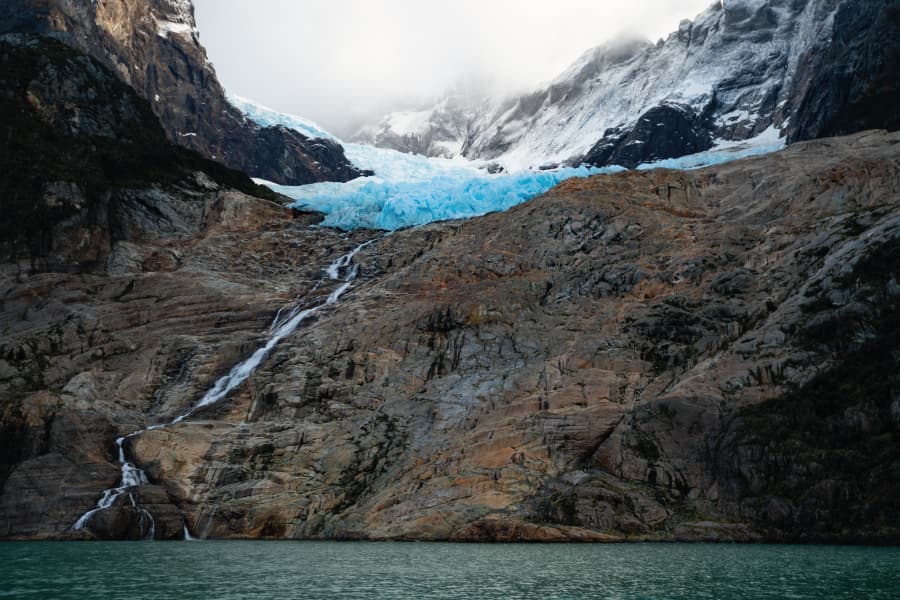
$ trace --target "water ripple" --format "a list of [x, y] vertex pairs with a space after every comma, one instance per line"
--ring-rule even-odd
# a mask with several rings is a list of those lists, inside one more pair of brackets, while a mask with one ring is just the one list
[[620, 600], [707, 599], [896, 599], [900, 584], [900, 548], [872, 548], [833, 546], [693, 545], [657, 545], [427, 544], [402, 543], [250, 542], [188, 543], [0, 543], [0, 598], [115, 599], [137, 600], [163, 598], [188, 600], [213, 598], [225, 600], [302, 598], [306, 600], [388, 598], [393, 600], [471, 598], [490, 600], [602, 598]]

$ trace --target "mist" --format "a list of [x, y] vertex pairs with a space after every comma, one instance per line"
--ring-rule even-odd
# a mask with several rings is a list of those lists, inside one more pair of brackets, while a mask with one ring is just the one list
[[710, 4], [710, 0], [556, 0], [552, 2], [524, 2], [512, 0], [458, 0], [448, 4], [419, 0], [194, 0], [201, 38], [225, 88], [275, 109], [309, 118], [340, 136], [348, 136], [364, 123], [376, 121], [389, 111], [422, 107], [455, 86], [499, 96], [529, 90], [556, 76], [586, 50], [620, 35], [642, 35], [653, 41], [676, 29], [680, 19], [692, 18]]

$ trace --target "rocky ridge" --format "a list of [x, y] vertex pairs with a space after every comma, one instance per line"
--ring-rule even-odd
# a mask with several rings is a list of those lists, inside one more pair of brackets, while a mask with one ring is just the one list
[[172, 209], [168, 203], [171, 190], [195, 195], [224, 186], [273, 201], [280, 197], [241, 174], [170, 142], [148, 105], [101, 63], [50, 38], [19, 34], [0, 35], [0, 87], [0, 112], [6, 141], [0, 151], [0, 165], [4, 174], [0, 186], [4, 201], [5, 220], [0, 228], [0, 255], [4, 261], [19, 262], [22, 270], [87, 269], [104, 261], [115, 237], [128, 235], [129, 223], [118, 221], [120, 204], [145, 203], [148, 211], [164, 213]]
[[72, 2], [61, 0], [9, 0], [0, 9], [0, 33], [16, 32], [49, 35], [95, 58], [111, 69], [149, 103], [172, 142], [255, 177], [289, 185], [299, 185], [321, 181], [345, 181], [371, 173], [357, 169], [344, 156], [343, 148], [333, 140], [306, 137], [298, 132], [279, 127], [259, 127], [230, 104], [200, 41], [190, 0], [98, 0], [91, 2]]
[[[158, 519], [158, 537], [180, 537], [183, 518], [195, 536], [216, 537], [504, 540], [758, 540], [898, 542], [900, 400], [896, 396], [897, 317], [896, 246], [900, 237], [900, 135], [870, 132], [800, 144], [777, 154], [691, 172], [656, 170], [571, 180], [540, 197], [501, 214], [399, 231], [360, 252], [361, 280], [343, 301], [285, 340], [227, 401], [177, 425], [133, 438], [127, 450], [154, 482], [133, 490]], [[176, 240], [152, 235], [121, 241], [105, 268], [86, 273], [4, 271], [2, 374], [4, 451], [0, 517], [5, 537], [66, 536], [66, 530], [117, 477], [112, 438], [179, 414], [234, 364], [259, 346], [277, 308], [315, 304], [328, 290], [321, 269], [370, 233], [350, 239], [293, 221], [289, 212], [239, 195], [216, 193], [204, 204], [207, 218]], [[135, 516], [122, 506], [91, 526], [97, 537], [130, 537]]]
[[[676, 31], [654, 45], [642, 40], [618, 40], [590, 50], [548, 85], [532, 93], [449, 112], [446, 102], [419, 112], [412, 131], [402, 114], [388, 115], [367, 139], [398, 150], [445, 155], [449, 147], [460, 147], [462, 156], [498, 162], [510, 169], [583, 162], [596, 166], [619, 164], [627, 166], [708, 150], [716, 142], [741, 142], [768, 132], [789, 142], [850, 133], [868, 128], [898, 128], [896, 75], [900, 59], [900, 2], [872, 2], [865, 0], [732, 0], [714, 3], [693, 21], [684, 20]], [[463, 123], [453, 138], [443, 123]], [[441, 139], [441, 147], [429, 145], [431, 139]]]
[[[207, 353], [240, 353], [243, 332], [255, 340], [273, 305], [291, 297], [291, 289], [303, 289], [305, 272], [293, 256], [279, 268], [264, 264], [260, 255], [270, 254], [290, 228], [307, 228], [322, 217], [284, 208], [275, 194], [238, 173], [171, 143], [147, 103], [101, 63], [50, 38], [12, 33], [0, 37], [0, 117], [7, 142], [0, 149], [5, 219], [0, 240], [0, 268], [3, 342], [0, 363], [0, 481], [3, 529], [38, 533], [69, 528], [68, 513], [59, 509], [74, 498], [96, 496], [94, 485], [105, 482], [116, 457], [106, 438], [113, 431], [107, 410], [115, 412], [116, 427], [143, 419], [130, 401], [144, 399], [147, 391], [142, 375], [129, 370], [145, 359], [148, 367], [170, 377], [179, 359], [189, 360], [199, 348], [174, 350], [187, 340], [205, 339]], [[106, 515], [117, 524], [112, 534], [127, 537], [143, 514], [125, 506]], [[141, 498], [158, 514], [161, 536], [170, 535], [165, 503], [158, 500], [161, 487], [141, 490]], [[62, 502], [12, 490], [22, 475], [32, 485], [62, 493]], [[225, 265], [240, 254], [246, 273], [232, 268], [224, 279], [204, 276], [210, 265]], [[102, 359], [120, 364], [124, 378], [109, 378], [96, 368]], [[179, 337], [189, 318], [203, 320], [206, 337], [194, 328], [188, 338]], [[32, 320], [28, 313], [37, 298], [49, 321]], [[132, 292], [144, 299], [141, 308], [119, 310]], [[240, 232], [259, 229], [260, 241], [245, 240]], [[77, 482], [85, 476], [92, 482], [83, 491]], [[329, 249], [308, 248], [313, 258]], [[164, 391], [157, 389], [154, 402], [163, 402]], [[330, 237], [327, 232], [315, 237], [318, 244]], [[75, 371], [85, 376], [72, 381]], [[197, 384], [206, 386], [209, 374]]]

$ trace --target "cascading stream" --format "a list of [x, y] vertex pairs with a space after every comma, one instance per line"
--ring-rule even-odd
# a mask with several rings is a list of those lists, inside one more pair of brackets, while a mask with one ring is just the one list
[[[282, 319], [282, 310], [278, 311], [269, 330], [270, 335], [265, 344], [250, 356], [233, 367], [228, 374], [220, 378], [193, 407], [169, 422], [146, 427], [116, 439], [121, 475], [120, 485], [103, 491], [96, 506], [82, 515], [71, 528], [76, 531], [84, 529], [95, 514], [111, 507], [124, 495], [128, 494], [132, 506], [141, 511], [140, 529], [143, 539], [155, 539], [155, 522], [151, 513], [139, 506], [131, 490], [136, 487], [149, 484], [149, 480], [145, 472], [128, 460], [124, 447], [124, 442], [145, 432], [161, 429], [178, 423], [190, 417], [203, 408], [216, 404], [247, 379], [275, 346], [283, 339], [295, 331], [305, 320], [325, 307], [335, 304], [358, 277], [359, 265], [353, 263], [354, 257], [364, 248], [377, 240], [373, 239], [361, 244], [348, 253], [335, 260], [325, 271], [331, 281], [342, 281], [341, 285], [332, 292], [322, 304], [301, 310], [297, 304]], [[184, 524], [184, 540], [196, 539], [191, 536], [186, 524]]]

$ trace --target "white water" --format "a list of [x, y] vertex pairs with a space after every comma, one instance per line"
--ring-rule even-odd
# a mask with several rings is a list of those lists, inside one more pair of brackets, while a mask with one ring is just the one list
[[[150, 521], [144, 539], [155, 539], [155, 521], [150, 513], [138, 505], [132, 492], [132, 488], [149, 484], [149, 479], [144, 471], [127, 460], [123, 442], [145, 432], [164, 428], [178, 423], [190, 417], [202, 408], [213, 405], [225, 398], [229, 392], [246, 380], [275, 346], [312, 315], [325, 307], [335, 304], [352, 285], [358, 276], [359, 266], [351, 261], [364, 248], [376, 240], [371, 240], [356, 247], [350, 252], [335, 260], [325, 271], [329, 279], [335, 281], [341, 280], [341, 271], [345, 272], [341, 285], [330, 294], [324, 302], [311, 308], [300, 310], [298, 305], [293, 307], [286, 318], [280, 321], [282, 310], [278, 311], [269, 330], [270, 335], [265, 345], [258, 349], [248, 358], [234, 366], [228, 374], [220, 378], [193, 407], [168, 423], [152, 425], [116, 439], [121, 475], [119, 486], [102, 491], [96, 507], [83, 514], [71, 528], [76, 531], [84, 529], [95, 514], [113, 506], [120, 497], [127, 493], [133, 506], [141, 511], [141, 530], [143, 534], [145, 519]], [[186, 522], [184, 528], [184, 540], [195, 540], [189, 532]]]
[[[330, 294], [323, 304], [297, 312], [295, 307], [283, 323], [278, 324], [279, 313], [273, 323], [274, 330], [265, 345], [257, 350], [248, 358], [234, 366], [227, 375], [219, 379], [195, 406], [182, 415], [173, 420], [170, 424], [175, 424], [191, 416], [199, 409], [216, 403], [248, 378], [272, 349], [285, 337], [290, 334], [304, 321], [324, 307], [335, 304], [351, 285], [356, 278], [358, 270], [358, 264], [345, 276], [343, 284]], [[340, 270], [348, 268], [357, 253], [372, 241], [363, 244], [338, 259], [327, 268], [326, 273], [331, 280], [340, 280]]]

